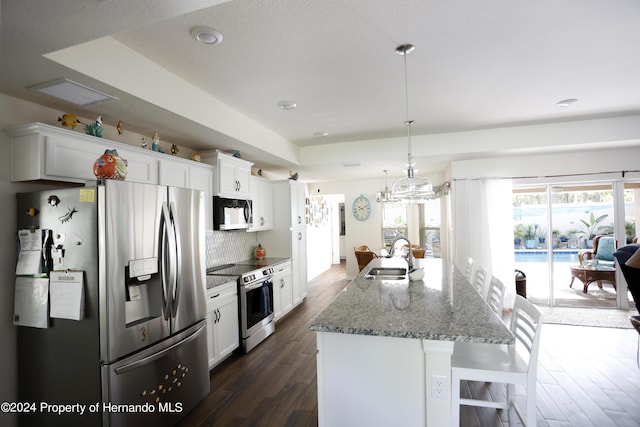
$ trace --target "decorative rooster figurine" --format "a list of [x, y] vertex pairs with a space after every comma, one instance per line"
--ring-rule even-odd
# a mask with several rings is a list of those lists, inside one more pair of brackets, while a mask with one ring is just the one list
[[94, 136], [102, 138], [101, 137], [103, 136], [102, 117], [101, 115], [97, 117], [97, 118], [93, 123], [84, 125], [84, 129], [86, 134]]
[[127, 161], [119, 157], [117, 150], [113, 149], [111, 150], [107, 149], [104, 154], [99, 157], [95, 162], [93, 168], [94, 175], [99, 179], [106, 179], [125, 180], [127, 173]]

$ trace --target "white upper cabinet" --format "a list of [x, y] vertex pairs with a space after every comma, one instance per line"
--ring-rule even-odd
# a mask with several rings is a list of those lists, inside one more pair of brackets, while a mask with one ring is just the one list
[[108, 149], [116, 149], [119, 156], [127, 162], [127, 181], [189, 188], [203, 191], [205, 196], [205, 221], [207, 230], [213, 228], [211, 195], [213, 195], [214, 170], [213, 166], [143, 149], [133, 146], [87, 135], [73, 131], [39, 123], [31, 124], [6, 130], [11, 139], [11, 181], [31, 181], [44, 180], [81, 183], [97, 180], [93, 173], [93, 165], [96, 159]]
[[218, 151], [205, 153], [202, 156], [205, 162], [215, 165], [217, 169], [214, 184], [214, 194], [224, 198], [239, 199], [251, 199], [250, 183], [251, 169], [252, 163]]
[[11, 181], [51, 180], [55, 181], [83, 183], [87, 181], [96, 179], [93, 173], [93, 165], [95, 161], [107, 149], [116, 149], [119, 156], [127, 161], [127, 180], [145, 183], [158, 183], [158, 158], [147, 154], [143, 151], [135, 147], [39, 123], [10, 129], [5, 132], [11, 137]]
[[296, 181], [289, 180], [290, 187], [291, 207], [291, 227], [306, 226], [306, 203], [305, 184]]
[[251, 195], [253, 214], [252, 225], [247, 231], [260, 231], [271, 230], [273, 227], [273, 192], [272, 185], [270, 181], [260, 177], [250, 176]]

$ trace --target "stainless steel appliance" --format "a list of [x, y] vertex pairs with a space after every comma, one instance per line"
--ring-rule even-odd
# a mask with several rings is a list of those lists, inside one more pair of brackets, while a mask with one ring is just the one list
[[[18, 226], [19, 230], [41, 228], [54, 238], [46, 253], [47, 257], [56, 254], [42, 273], [48, 274], [50, 269], [82, 271], [84, 279], [84, 317], [80, 320], [49, 318], [48, 328], [18, 327], [18, 398], [20, 402], [40, 402], [87, 405], [84, 413], [75, 412], [59, 415], [54, 412], [39, 411], [21, 415], [20, 425], [110, 426], [174, 425], [209, 393], [209, 386], [205, 322], [204, 195], [200, 191], [117, 181], [105, 181], [93, 186], [18, 194]], [[34, 216], [24, 215], [29, 210]]]
[[213, 221], [215, 230], [224, 230], [247, 229], [252, 225], [252, 200], [230, 199], [214, 196], [213, 199]]
[[224, 276], [234, 276], [238, 277], [240, 329], [240, 348], [243, 353], [248, 352], [269, 336], [275, 332], [273, 297], [273, 276], [274, 268], [264, 261], [245, 261], [243, 263], [223, 265], [208, 270], [206, 274]]

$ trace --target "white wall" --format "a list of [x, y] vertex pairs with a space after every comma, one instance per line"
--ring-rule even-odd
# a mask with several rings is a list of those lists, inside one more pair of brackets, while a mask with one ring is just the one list
[[324, 224], [316, 225], [312, 224], [307, 226], [307, 275], [309, 281], [331, 268], [332, 264], [339, 262], [339, 216], [338, 203], [344, 200], [344, 195], [322, 195], [329, 210], [328, 221]]
[[[580, 149], [570, 152], [539, 155], [526, 155], [473, 160], [455, 161], [451, 163], [451, 175], [453, 179], [472, 177], [530, 177], [525, 179], [517, 179], [514, 184], [534, 182], [550, 182], [593, 181], [608, 181], [622, 179], [621, 171], [640, 170], [640, 147], [624, 148], [588, 151]], [[625, 173], [627, 179], [640, 179], [640, 173]]]
[[[382, 213], [381, 204], [376, 202], [376, 193], [384, 189], [386, 183], [385, 178], [369, 179], [307, 184], [309, 194], [344, 194], [346, 232], [345, 237], [347, 278], [354, 278], [359, 272], [353, 249], [354, 246], [366, 245], [376, 252], [383, 247], [382, 229]], [[352, 213], [352, 202], [361, 194], [365, 195], [371, 203], [372, 209], [370, 217], [365, 221], [356, 220]], [[427, 176], [435, 185], [439, 185], [444, 180], [440, 174]], [[308, 244], [313, 245], [312, 240], [308, 238]]]

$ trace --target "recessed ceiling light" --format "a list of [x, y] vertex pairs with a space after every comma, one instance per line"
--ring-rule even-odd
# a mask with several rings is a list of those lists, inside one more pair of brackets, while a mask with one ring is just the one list
[[279, 108], [283, 110], [291, 110], [295, 109], [297, 105], [295, 102], [289, 101], [279, 101], [278, 104]]
[[317, 132], [313, 135], [318, 138], [323, 138], [328, 136], [330, 134], [327, 132]]
[[569, 107], [573, 105], [578, 102], [578, 99], [574, 98], [568, 98], [570, 99], [565, 99], [557, 102], [556, 105], [559, 107]]
[[31, 86], [28, 89], [33, 89], [46, 94], [81, 106], [85, 106], [99, 102], [108, 100], [117, 99], [116, 97], [109, 95], [67, 79], [59, 79], [52, 81]]
[[202, 43], [207, 44], [215, 45], [221, 43], [223, 39], [223, 37], [221, 33], [211, 28], [202, 26], [198, 26], [191, 30], [191, 35], [198, 41]]

